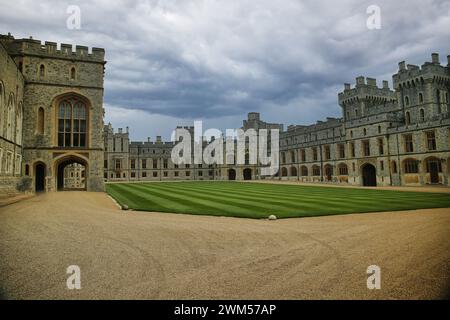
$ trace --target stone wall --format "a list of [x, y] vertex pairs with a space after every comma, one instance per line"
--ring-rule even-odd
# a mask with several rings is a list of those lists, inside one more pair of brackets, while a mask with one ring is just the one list
[[5, 48], [0, 41], [0, 194], [12, 194], [17, 193], [16, 185], [23, 173], [22, 162], [22, 141], [23, 113], [24, 115], [23, 105], [24, 79], [17, 67], [14, 61], [8, 54]]

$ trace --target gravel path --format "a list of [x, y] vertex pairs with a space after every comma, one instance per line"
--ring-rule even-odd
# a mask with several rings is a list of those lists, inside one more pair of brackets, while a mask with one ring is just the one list
[[[439, 209], [281, 220], [273, 221], [215, 217], [120, 211], [105, 193], [59, 192], [39, 196], [0, 208], [0, 296], [11, 299], [136, 299], [327, 299], [332, 298], [355, 299], [423, 299], [446, 298], [450, 277], [450, 209]], [[366, 268], [374, 264], [381, 267], [382, 285], [381, 290], [368, 290], [366, 286]], [[66, 285], [66, 267], [77, 264], [81, 269], [81, 290], [67, 290]]]

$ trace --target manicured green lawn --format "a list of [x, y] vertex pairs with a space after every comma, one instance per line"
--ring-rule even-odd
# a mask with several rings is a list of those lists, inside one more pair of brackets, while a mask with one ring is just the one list
[[282, 218], [372, 212], [406, 210], [414, 209], [450, 207], [450, 194], [406, 192], [349, 188], [334, 188], [318, 186], [307, 186], [229, 182], [177, 182], [114, 184], [106, 184], [106, 191], [121, 204], [135, 210], [207, 215], [228, 216], [251, 218], [265, 218], [272, 214]]

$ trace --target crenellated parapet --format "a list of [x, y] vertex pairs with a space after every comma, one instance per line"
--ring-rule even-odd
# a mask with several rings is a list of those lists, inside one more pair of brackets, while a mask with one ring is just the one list
[[430, 82], [450, 82], [450, 54], [447, 58], [447, 66], [441, 65], [440, 61], [439, 54], [433, 53], [431, 58], [431, 62], [426, 62], [420, 67], [416, 65], [408, 64], [404, 61], [399, 63], [399, 69], [397, 73], [393, 75], [393, 79], [394, 89], [398, 90], [404, 87], [410, 87]]
[[346, 83], [344, 87], [344, 91], [338, 94], [339, 105], [343, 106], [350, 105], [363, 100], [369, 102], [373, 105], [377, 105], [382, 104], [386, 102], [392, 102], [396, 100], [396, 96], [394, 91], [390, 89], [388, 81], [383, 81], [382, 87], [377, 87], [377, 80], [373, 78], [366, 78], [362, 76], [356, 78], [356, 84], [354, 88], [351, 87], [351, 84]]
[[0, 40], [7, 48], [11, 56], [21, 55], [36, 56], [50, 58], [55, 58], [91, 62], [96, 62], [103, 63], [105, 58], [105, 50], [102, 48], [98, 48], [94, 47], [90, 50], [87, 46], [67, 44], [60, 44], [59, 49], [57, 43], [46, 41], [43, 45], [41, 41], [31, 38], [16, 39], [10, 34], [6, 35], [0, 35]]

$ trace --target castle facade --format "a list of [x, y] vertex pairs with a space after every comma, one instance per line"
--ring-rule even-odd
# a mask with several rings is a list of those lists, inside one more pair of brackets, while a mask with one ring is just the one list
[[447, 57], [447, 65], [441, 65], [438, 54], [432, 54], [431, 61], [424, 63], [421, 67], [400, 62], [398, 71], [393, 77], [393, 88], [389, 87], [388, 81], [383, 81], [380, 88], [374, 78], [356, 77], [356, 85], [345, 84], [343, 92], [339, 93], [338, 100], [342, 110], [342, 118], [329, 118], [312, 125], [292, 125], [283, 130], [283, 125], [267, 123], [261, 120], [259, 113], [250, 113], [243, 123], [242, 129], [280, 129], [280, 169], [277, 175], [272, 177], [261, 177], [259, 165], [174, 165], [170, 158], [173, 142], [162, 142], [160, 136], [153, 142], [149, 139], [145, 142], [129, 142], [129, 129], [115, 133], [111, 125], [105, 126], [105, 159], [104, 177], [106, 181], [211, 180], [238, 180], [269, 179], [290, 180], [308, 183], [327, 183], [364, 186], [417, 186], [438, 184], [449, 185], [450, 159], [450, 56]]
[[0, 36], [0, 192], [4, 194], [13, 193], [18, 182], [25, 177], [32, 178], [32, 189], [36, 191], [53, 191], [66, 189], [66, 185], [64, 179], [72, 176], [66, 168], [72, 168], [74, 177], [83, 175], [84, 180], [73, 184], [89, 191], [104, 191], [103, 168], [104, 147], [103, 142], [103, 82], [105, 61], [103, 49], [76, 46], [74, 51], [72, 45], [47, 42], [43, 45], [40, 40], [28, 39], [16, 39], [9, 34]]
[[[338, 94], [338, 102], [342, 109], [342, 118], [329, 118], [312, 125], [290, 125], [284, 130], [284, 125], [262, 121], [259, 113], [250, 112], [241, 129], [280, 129], [280, 167], [276, 176], [266, 177], [261, 175], [261, 166], [247, 161], [242, 165], [222, 164], [175, 164], [170, 160], [174, 142], [165, 142], [158, 136], [155, 141], [130, 141], [128, 128], [115, 131], [111, 124], [104, 126], [103, 89], [105, 58], [103, 49], [69, 45], [28, 39], [17, 39], [9, 35], [0, 35], [0, 194], [15, 193], [19, 182], [24, 179], [31, 180], [32, 191], [52, 191], [72, 189], [103, 191], [105, 182], [126, 181], [201, 180], [250, 180], [267, 179], [290, 180], [308, 183], [325, 183], [368, 186], [397, 186], [450, 185], [450, 56], [447, 56], [447, 65], [441, 65], [438, 54], [432, 54], [431, 60], [420, 67], [400, 62], [398, 72], [393, 75], [393, 88], [384, 80], [379, 88], [374, 78], [357, 77], [355, 85], [345, 84], [343, 92]], [[192, 133], [194, 127], [183, 127]]]

